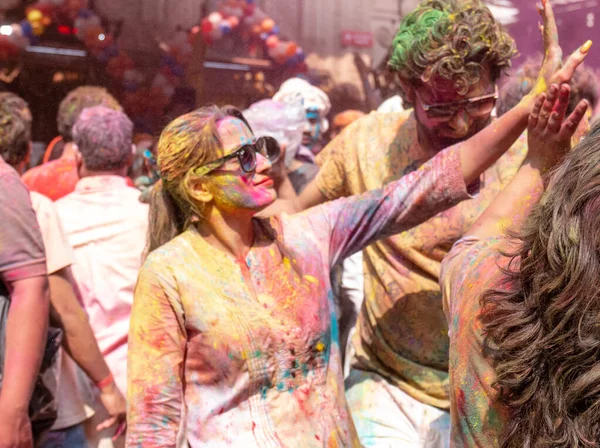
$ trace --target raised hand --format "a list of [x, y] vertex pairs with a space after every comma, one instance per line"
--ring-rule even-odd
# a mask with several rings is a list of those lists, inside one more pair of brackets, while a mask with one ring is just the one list
[[558, 163], [571, 146], [571, 140], [579, 124], [584, 117], [588, 106], [587, 101], [583, 100], [579, 103], [569, 117], [565, 118], [570, 96], [570, 88], [567, 83], [560, 86], [552, 84], [547, 92], [539, 95], [530, 114], [528, 124], [528, 160], [543, 172], [551, 168]]
[[570, 56], [563, 67], [562, 62], [563, 53], [559, 43], [558, 32], [552, 7], [549, 0], [542, 0], [542, 5], [537, 7], [542, 17], [544, 23], [540, 27], [543, 35], [544, 47], [544, 58], [540, 73], [537, 80], [534, 88], [526, 98], [526, 100], [533, 104], [539, 94], [545, 92], [550, 84], [555, 83], [560, 84], [565, 83], [569, 83], [576, 69], [584, 60], [592, 44], [589, 40], [574, 52]]

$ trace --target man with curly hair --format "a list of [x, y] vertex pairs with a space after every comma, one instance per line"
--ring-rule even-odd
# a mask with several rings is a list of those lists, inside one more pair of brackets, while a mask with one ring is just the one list
[[64, 146], [62, 154], [58, 159], [50, 161], [38, 167], [32, 168], [23, 175], [22, 179], [29, 189], [39, 193], [55, 201], [74, 191], [77, 182], [79, 178], [75, 161], [77, 147], [73, 142], [72, 129], [82, 111], [86, 108], [97, 106], [104, 106], [114, 110], [123, 110], [118, 102], [105, 88], [93, 86], [82, 86], [71, 91], [60, 104], [57, 119], [58, 130]]
[[[451, 248], [514, 175], [526, 155], [526, 139], [522, 136], [505, 155], [482, 176], [480, 194], [406, 232], [375, 243], [364, 250], [365, 294], [353, 340], [352, 369], [346, 381], [348, 402], [363, 446], [428, 447], [448, 446], [450, 430], [448, 376], [449, 337], [438, 281], [441, 261]], [[490, 123], [497, 96], [496, 83], [515, 53], [515, 43], [480, 0], [426, 0], [404, 18], [394, 41], [389, 64], [401, 87], [404, 102], [413, 105], [413, 110], [397, 113], [373, 113], [354, 122], [330, 143], [317, 158], [322, 170], [288, 210], [304, 209], [325, 201], [376, 189], [417, 169], [442, 149], [471, 137]], [[527, 120], [525, 116], [517, 131], [524, 132]]]

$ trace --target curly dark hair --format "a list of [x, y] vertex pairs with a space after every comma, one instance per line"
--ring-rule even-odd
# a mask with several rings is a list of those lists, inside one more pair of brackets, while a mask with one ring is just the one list
[[517, 52], [514, 41], [501, 25], [496, 21], [488, 8], [479, 0], [424, 0], [417, 8], [403, 19], [393, 43], [389, 66], [403, 79], [413, 84], [430, 81], [438, 77], [453, 81], [457, 92], [462, 95], [466, 94], [471, 86], [479, 81], [481, 77], [482, 67], [487, 66], [491, 68], [491, 79], [495, 82], [504, 70], [510, 67], [511, 59]]
[[574, 447], [597, 446], [600, 439], [600, 123], [596, 123], [589, 135], [570, 153], [551, 179], [547, 193], [534, 209], [523, 228], [512, 236], [518, 243], [519, 250], [509, 255], [511, 262], [506, 272], [512, 288], [487, 291], [482, 297], [482, 320], [485, 336], [484, 351], [494, 365], [499, 399], [508, 412], [500, 442], [501, 447]]
[[9, 92], [0, 92], [0, 156], [9, 164], [13, 166], [18, 164], [26, 158], [28, 152], [31, 139], [31, 134], [32, 116], [27, 103], [21, 97]]
[[57, 116], [57, 124], [59, 133], [65, 142], [70, 142], [73, 140], [72, 129], [76, 122], [81, 112], [86, 108], [90, 108], [96, 106], [103, 106], [118, 111], [122, 111], [122, 108], [118, 102], [105, 88], [94, 86], [83, 86], [75, 89], [66, 96], [60, 104]]

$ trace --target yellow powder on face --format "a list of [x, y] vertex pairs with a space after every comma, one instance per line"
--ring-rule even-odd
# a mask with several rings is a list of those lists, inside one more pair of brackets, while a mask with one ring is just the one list
[[305, 275], [304, 278], [311, 283], [316, 284], [320, 283], [319, 282], [316, 278], [310, 275]]

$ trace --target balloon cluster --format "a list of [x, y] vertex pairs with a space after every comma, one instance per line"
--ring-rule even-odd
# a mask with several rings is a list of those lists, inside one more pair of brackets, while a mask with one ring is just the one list
[[50, 25], [71, 23], [70, 30], [99, 62], [105, 65], [107, 74], [123, 86], [123, 105], [134, 121], [140, 120], [144, 121], [160, 119], [177, 88], [185, 84], [185, 68], [193, 53], [192, 43], [200, 34], [207, 43], [212, 43], [238, 29], [247, 40], [249, 52], [254, 54], [261, 45], [267, 55], [277, 63], [300, 69], [304, 67], [305, 56], [303, 50], [294, 42], [281, 39], [279, 28], [272, 19], [255, 4], [255, 0], [221, 0], [217, 11], [204, 18], [199, 25], [192, 28], [191, 32], [179, 31], [170, 39], [159, 44], [162, 53], [160, 68], [153, 78], [148, 78], [139, 70], [127, 52], [120, 48], [111, 32], [105, 28], [100, 17], [89, 8], [88, 0], [41, 0], [26, 9], [26, 18], [19, 23], [0, 26], [0, 61], [17, 56], [29, 45], [35, 45]]
[[280, 38], [280, 30], [275, 21], [271, 18], [255, 4], [255, 0], [221, 0], [217, 11], [210, 14], [201, 21], [199, 29], [205, 42], [211, 44], [238, 29], [242, 29], [242, 35], [248, 39], [251, 51], [257, 42], [264, 46], [268, 56], [278, 64], [285, 64], [293, 67], [303, 65], [305, 58], [303, 50], [294, 41], [285, 41]]
[[162, 54], [160, 67], [149, 87], [145, 85], [146, 77], [136, 66], [133, 60], [126, 51], [120, 48], [113, 36], [103, 25], [101, 18], [88, 8], [87, 0], [42, 0], [26, 9], [26, 18], [19, 23], [0, 27], [0, 61], [17, 55], [28, 45], [36, 44], [40, 37], [52, 23], [71, 23], [73, 32], [93, 56], [106, 67], [107, 74], [121, 84], [124, 90], [122, 101], [125, 108], [132, 117], [148, 117], [157, 118], [161, 117], [177, 87], [182, 84], [185, 74], [185, 62], [191, 58], [193, 49], [190, 40], [193, 36], [183, 31], [179, 31], [169, 40], [160, 44]]

